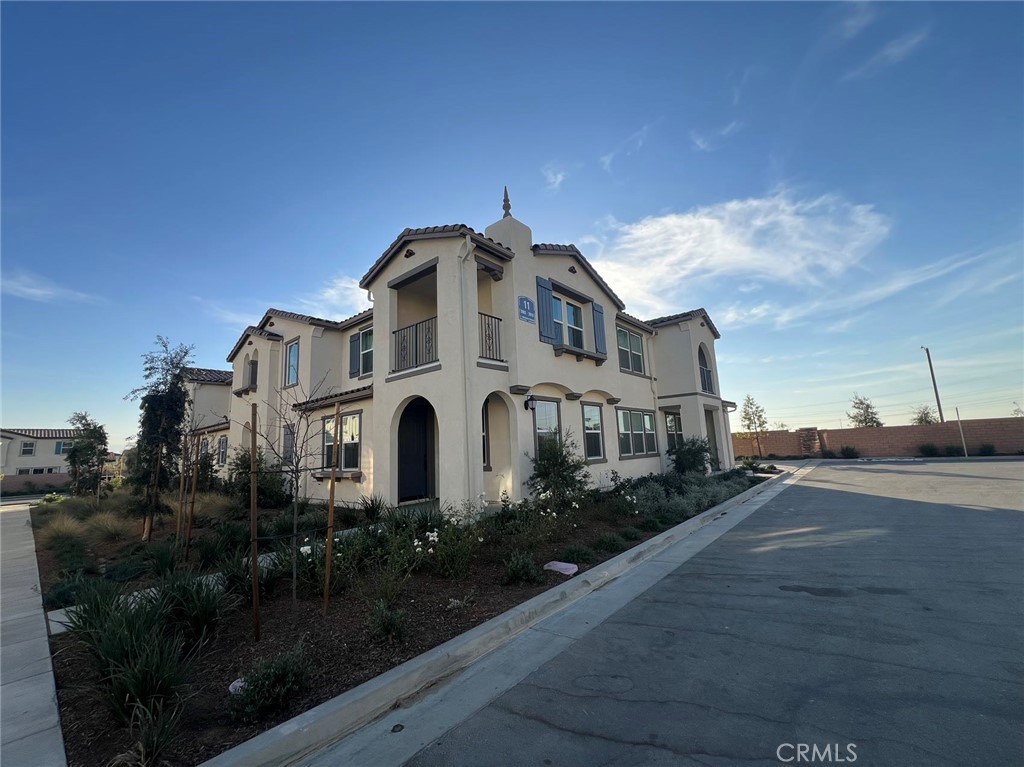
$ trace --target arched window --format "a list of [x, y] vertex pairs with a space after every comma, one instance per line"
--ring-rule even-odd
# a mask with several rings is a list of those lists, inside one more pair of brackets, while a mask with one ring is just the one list
[[702, 391], [706, 393], [715, 393], [712, 372], [703, 344], [698, 348], [698, 361], [700, 374], [701, 386]]

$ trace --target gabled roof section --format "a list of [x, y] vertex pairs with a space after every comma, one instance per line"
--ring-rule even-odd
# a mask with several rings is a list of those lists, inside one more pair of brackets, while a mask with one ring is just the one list
[[320, 409], [338, 403], [342, 403], [372, 398], [372, 392], [373, 386], [370, 384], [365, 386], [337, 393], [322, 396], [298, 403], [293, 406], [293, 410], [302, 412]]
[[590, 277], [595, 281], [613, 302], [620, 312], [626, 307], [623, 302], [583, 255], [573, 243], [568, 245], [544, 243], [532, 245], [532, 250], [535, 256], [558, 255], [568, 255], [573, 257]]
[[247, 337], [254, 336], [274, 341], [281, 341], [283, 338], [280, 334], [264, 330], [255, 326], [248, 326], [243, 332], [231, 351], [227, 358], [227, 362], [232, 362], [234, 358], [240, 350], [245, 342]]
[[408, 243], [418, 240], [462, 237], [468, 234], [475, 246], [491, 255], [506, 261], [513, 259], [515, 254], [507, 247], [483, 235], [464, 224], [453, 224], [412, 229], [407, 227], [384, 252], [371, 267], [360, 281], [359, 286], [365, 289], [376, 277], [402, 250]]
[[231, 384], [233, 377], [233, 371], [229, 370], [221, 370], [201, 368], [185, 368], [185, 380], [191, 382], [209, 384], [214, 384], [227, 385]]
[[265, 329], [268, 322], [274, 317], [291, 320], [308, 324], [332, 329], [336, 329], [340, 324], [340, 322], [303, 314], [273, 308], [269, 308], [260, 322], [258, 328]]
[[616, 315], [616, 319], [624, 323], [649, 333], [654, 333], [655, 329], [643, 321], [625, 312], [618, 312]]
[[658, 327], [670, 324], [677, 323], [699, 318], [704, 320], [716, 339], [720, 339], [721, 335], [712, 321], [706, 310], [702, 307], [697, 309], [681, 313], [658, 318], [647, 321], [647, 324], [653, 327]]
[[82, 432], [78, 429], [48, 429], [2, 428], [0, 431], [6, 434], [11, 434], [36, 439], [72, 439], [78, 436]]

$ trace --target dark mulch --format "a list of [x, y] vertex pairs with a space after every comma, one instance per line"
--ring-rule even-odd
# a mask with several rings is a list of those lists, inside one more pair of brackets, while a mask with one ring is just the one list
[[[401, 596], [400, 607], [408, 612], [406, 641], [397, 644], [371, 638], [366, 628], [367, 608], [357, 586], [334, 598], [326, 618], [321, 616], [319, 596], [307, 595], [292, 609], [289, 584], [285, 578], [261, 606], [261, 642], [253, 642], [251, 613], [246, 607], [231, 616], [189, 672], [190, 696], [175, 744], [166, 758], [171, 766], [195, 765], [352, 688], [480, 624], [565, 580], [563, 576], [545, 570], [543, 583], [535, 585], [502, 585], [505, 552], [488, 540], [477, 553], [470, 576], [463, 580], [448, 580], [421, 573], [414, 575]], [[98, 686], [91, 657], [67, 633], [51, 639], [60, 710], [69, 766], [103, 765], [132, 746], [130, 735], [97, 698]], [[236, 723], [230, 716], [228, 685], [249, 672], [256, 660], [286, 652], [301, 642], [314, 667], [309, 686], [275, 717], [254, 725]], [[532, 554], [539, 565], [557, 558], [571, 544], [591, 546], [598, 537], [636, 525], [637, 517], [589, 520], [584, 525], [538, 547]], [[449, 600], [471, 598], [468, 608], [448, 610]], [[591, 568], [617, 554], [598, 550]], [[646, 531], [634, 546], [657, 533]]]

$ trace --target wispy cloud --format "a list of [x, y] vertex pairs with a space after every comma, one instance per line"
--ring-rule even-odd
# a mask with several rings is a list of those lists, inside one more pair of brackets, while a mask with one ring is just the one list
[[613, 161], [619, 156], [630, 156], [638, 153], [647, 141], [650, 130], [652, 126], [646, 123], [643, 127], [631, 134], [612, 151], [600, 157], [599, 161], [602, 167], [606, 172], [611, 173]]
[[843, 40], [852, 40], [873, 23], [877, 16], [874, 4], [863, 2], [852, 2], [847, 5], [848, 11], [839, 21], [836, 27], [836, 31]]
[[554, 163], [549, 163], [540, 170], [545, 180], [545, 186], [550, 191], [557, 192], [568, 176], [568, 172], [562, 167]]
[[844, 82], [874, 76], [883, 70], [904, 60], [914, 52], [928, 37], [931, 31], [927, 28], [923, 28], [892, 40], [860, 66], [845, 73], [839, 81]]
[[995, 258], [947, 287], [935, 303], [935, 308], [942, 308], [962, 298], [972, 300], [994, 294], [1004, 286], [1020, 280], [1024, 275], [1020, 269], [1022, 254], [1019, 246], [1014, 251], [1001, 258]]
[[365, 290], [359, 287], [358, 280], [347, 275], [339, 275], [329, 281], [320, 289], [299, 298], [298, 303], [305, 312], [323, 318], [338, 320], [351, 316], [371, 306]]
[[758, 73], [759, 68], [754, 66], [749, 66], [744, 69], [738, 81], [733, 84], [732, 89], [732, 105], [737, 107], [740, 103], [747, 85], [751, 78]]
[[218, 301], [192, 295], [192, 300], [201, 305], [202, 309], [220, 323], [236, 328], [240, 330], [248, 326], [259, 322], [269, 304], [259, 305], [254, 304], [251, 311], [241, 310], [228, 307]]
[[[698, 281], [724, 277], [791, 286], [820, 288], [856, 264], [889, 234], [890, 221], [870, 205], [853, 204], [834, 194], [808, 199], [797, 199], [783, 188], [765, 197], [734, 200], [685, 212], [649, 217], [630, 224], [619, 224], [600, 239], [604, 244], [596, 266], [635, 311], [652, 316], [686, 303], [686, 290], [691, 290]], [[777, 310], [765, 303], [764, 308], [746, 307], [747, 312], [763, 311], [767, 315]]]
[[709, 133], [700, 133], [695, 130], [690, 130], [690, 139], [695, 149], [705, 152], [709, 152], [717, 149], [720, 145], [719, 139], [727, 138], [739, 132], [745, 126], [741, 121], [733, 120], [724, 126]]
[[12, 273], [5, 272], [0, 280], [0, 292], [6, 295], [42, 303], [62, 302], [99, 303], [106, 301], [103, 297], [61, 286], [47, 278], [31, 272], [22, 270], [17, 270]]

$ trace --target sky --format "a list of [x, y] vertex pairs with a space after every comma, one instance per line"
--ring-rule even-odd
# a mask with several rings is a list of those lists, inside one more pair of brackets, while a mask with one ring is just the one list
[[195, 365], [220, 369], [239, 334], [270, 306], [330, 318], [346, 317], [366, 306], [357, 281], [404, 228], [461, 223], [480, 230], [501, 217], [502, 188], [508, 185], [514, 215], [532, 228], [536, 242], [575, 243], [641, 319], [705, 306], [723, 336], [716, 346], [722, 397], [739, 402], [749, 394], [765, 407], [770, 424], [832, 428], [843, 425], [854, 392], [872, 399], [886, 425], [908, 423], [915, 405], [935, 403], [924, 350], [930, 348], [946, 416], [1006, 417], [1024, 398], [1024, 9], [1021, 3], [782, 4], [434, 3], [2, 3], [0, 154], [1, 421], [5, 427], [62, 427], [73, 412], [86, 410], [106, 425], [115, 450], [136, 432], [138, 409], [123, 396], [142, 383], [142, 359], [158, 334], [194, 346]]

